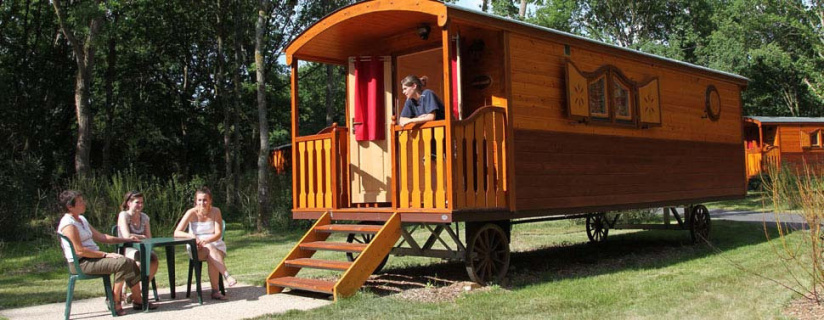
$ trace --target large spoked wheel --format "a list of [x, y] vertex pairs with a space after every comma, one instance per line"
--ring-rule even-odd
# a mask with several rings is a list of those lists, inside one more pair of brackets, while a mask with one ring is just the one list
[[466, 268], [471, 280], [482, 285], [493, 283], [499, 283], [505, 276], [509, 267], [510, 257], [509, 243], [507, 235], [501, 227], [495, 224], [487, 223], [480, 228], [472, 235], [467, 243], [466, 254]]
[[[371, 234], [358, 234], [350, 233], [347, 237], [347, 243], [358, 243], [367, 244], [371, 242], [375, 235]], [[380, 272], [387, 262], [389, 256], [387, 255], [375, 269], [374, 273]], [[350, 262], [354, 261], [358, 257], [359, 253], [355, 253], [347, 252], [346, 254], [347, 258]], [[374, 223], [364, 222], [361, 224], [372, 224]]]
[[586, 229], [587, 235], [591, 243], [599, 243], [605, 241], [609, 231], [608, 224], [605, 213], [587, 214], [586, 223]]
[[708, 240], [710, 232], [711, 226], [711, 222], [710, 215], [708, 210], [705, 206], [701, 205], [696, 206], [692, 207], [690, 218], [690, 231], [693, 243], [697, 243], [699, 242]]

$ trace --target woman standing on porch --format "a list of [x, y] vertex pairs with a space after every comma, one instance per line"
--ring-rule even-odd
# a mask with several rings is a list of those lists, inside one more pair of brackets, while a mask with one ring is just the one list
[[414, 75], [409, 75], [402, 80], [402, 92], [407, 98], [400, 115], [400, 119], [397, 125], [404, 126], [409, 123], [421, 123], [436, 120], [442, 120], [445, 118], [444, 113], [444, 105], [434, 92], [429, 89], [423, 90], [427, 79], [426, 75], [420, 78]]

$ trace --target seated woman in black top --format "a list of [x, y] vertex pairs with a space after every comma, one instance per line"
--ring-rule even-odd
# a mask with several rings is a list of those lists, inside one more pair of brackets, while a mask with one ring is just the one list
[[427, 77], [423, 77], [419, 78], [413, 75], [409, 75], [402, 80], [402, 90], [407, 99], [401, 112], [398, 125], [403, 126], [409, 123], [421, 123], [434, 120], [444, 120], [444, 105], [432, 90], [427, 89], [423, 91]]

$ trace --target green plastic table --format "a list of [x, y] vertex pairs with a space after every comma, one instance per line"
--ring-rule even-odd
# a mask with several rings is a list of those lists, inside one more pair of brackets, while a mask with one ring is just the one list
[[[197, 251], [196, 238], [161, 237], [159, 238], [153, 238], [145, 239], [139, 242], [128, 243], [124, 243], [124, 246], [133, 247], [138, 247], [140, 252], [142, 295], [144, 303], [143, 310], [148, 311], [149, 282], [148, 277], [151, 253], [153, 248], [164, 247], [166, 251], [167, 264], [169, 277], [171, 298], [174, 299], [176, 295], [175, 290], [175, 265], [174, 261], [175, 251], [175, 246], [189, 244], [191, 253], [193, 257], [198, 257]], [[201, 268], [197, 267], [195, 273], [197, 286], [196, 287], [199, 303], [203, 304], [201, 284]], [[197, 264], [203, 263], [198, 259], [192, 260]]]

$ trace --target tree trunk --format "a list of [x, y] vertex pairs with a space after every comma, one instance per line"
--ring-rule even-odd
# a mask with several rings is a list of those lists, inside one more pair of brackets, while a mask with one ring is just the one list
[[256, 24], [255, 43], [255, 57], [257, 85], [257, 100], [260, 146], [257, 163], [258, 167], [258, 214], [256, 226], [259, 233], [268, 230], [270, 217], [269, 210], [268, 173], [267, 161], [268, 155], [268, 127], [264, 73], [263, 40], [265, 19], [267, 15], [266, 10], [268, 4], [268, 0], [260, 0], [257, 20]]
[[225, 58], [223, 44], [225, 33], [225, 29], [223, 16], [224, 12], [224, 8], [222, 0], [217, 0], [216, 22], [217, 36], [217, 66], [214, 77], [215, 81], [214, 87], [215, 93], [215, 100], [223, 111], [223, 132], [224, 154], [224, 169], [225, 197], [227, 205], [234, 205], [234, 188], [232, 184], [233, 179], [232, 152], [231, 106], [227, 102], [224, 90], [224, 72]]
[[233, 158], [234, 170], [235, 174], [232, 181], [233, 186], [236, 191], [240, 184], [239, 180], [240, 174], [240, 165], [241, 161], [240, 157], [241, 141], [241, 135], [239, 131], [239, 117], [237, 114], [241, 109], [242, 94], [241, 93], [241, 76], [244, 58], [242, 48], [242, 27], [239, 21], [243, 21], [243, 14], [239, 3], [235, 3], [235, 19], [234, 24], [235, 30], [234, 53], [235, 65], [233, 75], [234, 81], [234, 96], [232, 122], [233, 134], [234, 132]]
[[[72, 47], [78, 69], [76, 77], [75, 90], [75, 98], [76, 114], [78, 125], [78, 133], [75, 158], [75, 168], [77, 176], [86, 177], [90, 172], [90, 157], [92, 133], [92, 122], [89, 102], [91, 77], [93, 68], [95, 51], [93, 42], [103, 22], [103, 15], [98, 15], [90, 20], [89, 24], [90, 28], [84, 43], [80, 43], [65, 23], [66, 19], [60, 0], [53, 0], [53, 6], [57, 15], [60, 28]], [[94, 2], [99, 6], [100, 0]]]
[[527, 0], [521, 0], [520, 3], [519, 13], [519, 17], [523, 20], [525, 17], [527, 5]]

